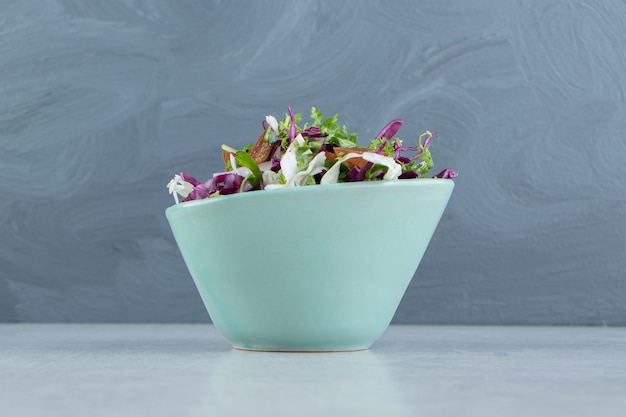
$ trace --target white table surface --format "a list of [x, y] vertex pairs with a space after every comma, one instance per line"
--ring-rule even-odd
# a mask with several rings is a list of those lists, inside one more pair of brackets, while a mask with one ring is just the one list
[[368, 352], [314, 354], [245, 352], [233, 350], [211, 325], [95, 324], [0, 324], [0, 416], [45, 416], [410, 416], [626, 416], [626, 328], [403, 326], [392, 326]]

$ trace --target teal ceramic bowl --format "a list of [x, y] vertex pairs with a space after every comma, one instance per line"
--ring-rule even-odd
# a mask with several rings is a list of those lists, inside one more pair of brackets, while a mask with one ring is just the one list
[[387, 328], [418, 266], [454, 188], [454, 181], [443, 179], [407, 180], [333, 184], [251, 192], [177, 204], [166, 209], [166, 215], [182, 255], [209, 314], [218, 331], [230, 341], [235, 348], [274, 351], [335, 351], [368, 349]]

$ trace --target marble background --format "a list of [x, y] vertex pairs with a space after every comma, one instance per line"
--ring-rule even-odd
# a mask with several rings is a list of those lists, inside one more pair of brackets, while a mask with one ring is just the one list
[[395, 117], [407, 120], [399, 134], [409, 140], [427, 128], [441, 134], [432, 146], [437, 170], [449, 166], [460, 171], [454, 194], [429, 249], [394, 319], [398, 323], [626, 325], [626, 3], [622, 0], [561, 0], [249, 1], [17, 1], [1, 0], [0, 27], [0, 322], [201, 322], [209, 320], [169, 231], [163, 211], [173, 202], [164, 185], [181, 169], [202, 178], [222, 168], [218, 146], [225, 142], [237, 148], [256, 139], [264, 114], [284, 115], [287, 104], [305, 114], [313, 104], [326, 113], [339, 113], [341, 120], [366, 139]]

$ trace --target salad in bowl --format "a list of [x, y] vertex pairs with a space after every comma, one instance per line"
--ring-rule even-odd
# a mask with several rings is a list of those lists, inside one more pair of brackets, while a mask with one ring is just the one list
[[349, 351], [369, 348], [388, 326], [423, 256], [453, 191], [456, 172], [446, 169], [433, 176], [429, 174], [433, 164], [429, 147], [436, 134], [426, 130], [413, 144], [406, 144], [395, 136], [403, 120], [391, 120], [366, 147], [357, 145], [357, 135], [337, 123], [337, 116], [326, 117], [315, 108], [311, 110], [311, 122], [301, 124], [302, 116], [289, 110], [282, 121], [267, 115], [257, 140], [240, 150], [222, 145], [224, 169], [203, 182], [181, 171], [167, 184], [177, 203], [164, 210], [174, 237], [215, 328], [236, 348], [269, 351]]
[[[262, 123], [263, 129], [256, 141], [239, 150], [226, 145], [221, 145], [225, 169], [203, 182], [184, 172], [175, 175], [167, 186], [176, 203], [215, 197], [237, 193], [293, 187], [367, 181], [384, 181], [421, 178], [427, 177], [434, 163], [429, 149], [433, 137], [437, 137], [437, 132], [426, 131], [419, 136], [415, 145], [406, 145], [396, 134], [403, 123], [401, 119], [392, 120], [364, 147], [357, 145], [357, 135], [349, 131], [345, 125], [338, 124], [337, 115], [327, 117], [316, 108], [312, 107], [310, 115], [312, 121], [301, 125], [302, 114], [295, 114], [288, 106], [288, 112], [281, 121], [269, 114]], [[445, 169], [432, 177], [449, 179], [458, 176], [456, 171]]]

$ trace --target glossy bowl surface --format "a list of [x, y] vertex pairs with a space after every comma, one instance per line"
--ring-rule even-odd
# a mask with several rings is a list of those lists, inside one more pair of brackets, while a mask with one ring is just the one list
[[178, 246], [214, 325], [236, 348], [278, 351], [330, 351], [367, 349], [387, 328], [439, 222], [454, 187], [453, 181], [444, 179], [417, 179], [311, 186], [251, 192], [177, 204], [168, 208], [166, 214]]

